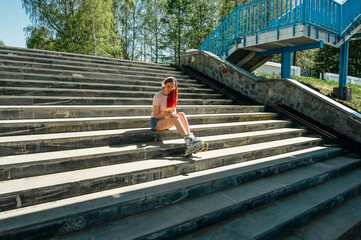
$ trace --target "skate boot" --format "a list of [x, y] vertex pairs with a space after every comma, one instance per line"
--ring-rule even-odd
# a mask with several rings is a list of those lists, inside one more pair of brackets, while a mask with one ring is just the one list
[[187, 146], [187, 150], [186, 151], [185, 156], [189, 156], [203, 151], [207, 151], [208, 149], [208, 143], [204, 143], [204, 141], [200, 139], [195, 138], [193, 134], [194, 133], [188, 133], [185, 137], [185, 141]]

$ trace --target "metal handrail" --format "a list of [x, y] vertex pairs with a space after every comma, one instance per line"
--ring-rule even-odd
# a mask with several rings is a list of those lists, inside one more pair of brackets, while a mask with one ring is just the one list
[[201, 50], [209, 51], [219, 56], [228, 51], [234, 43], [238, 43], [247, 36], [275, 30], [291, 26], [301, 25], [299, 24], [314, 26], [323, 29], [340, 37], [344, 34], [346, 28], [358, 18], [361, 12], [361, 5], [360, 0], [348, 0], [341, 4], [332, 0], [258, 0], [236, 8], [235, 8], [217, 28], [204, 42], [201, 46]]

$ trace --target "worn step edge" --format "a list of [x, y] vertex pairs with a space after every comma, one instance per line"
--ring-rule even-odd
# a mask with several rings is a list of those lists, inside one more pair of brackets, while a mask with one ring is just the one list
[[[53, 96], [20, 96], [4, 95], [0, 97], [0, 104], [3, 105], [64, 105], [68, 104], [75, 105], [79, 104], [90, 105], [98, 104], [99, 105], [110, 105], [108, 104], [121, 105], [119, 104], [127, 105], [137, 103], [139, 103], [139, 105], [152, 104], [154, 98], [136, 98], [124, 97], [126, 98], [118, 97], [79, 97], [73, 96], [69, 97]], [[178, 101], [179, 104], [190, 105], [196, 104], [205, 105], [216, 105], [223, 104], [228, 105], [233, 103], [233, 101], [229, 99], [189, 99], [183, 98]]]
[[[36, 234], [43, 233], [49, 225], [55, 227], [50, 227], [51, 231], [48, 236], [54, 237], [65, 226], [73, 226], [71, 229], [67, 228], [69, 232], [81, 229], [105, 222], [118, 219], [143, 212], [169, 204], [187, 200], [194, 197], [198, 197], [218, 191], [233, 187], [243, 183], [252, 181], [263, 177], [292, 169], [298, 166], [311, 164], [340, 154], [340, 149], [320, 147], [312, 148], [261, 159], [221, 167], [153, 181], [139, 184], [56, 201], [8, 211], [4, 212], [0, 212], [0, 227], [4, 230], [2, 231], [3, 236], [8, 234], [15, 238], [21, 236], [21, 234], [29, 234], [37, 238]], [[71, 225], [80, 219], [89, 220], [94, 218], [94, 221], [85, 221], [85, 224], [77, 225]], [[213, 187], [207, 187], [210, 183]]]
[[101, 68], [112, 69], [117, 69], [121, 68], [136, 69], [160, 70], [169, 71], [178, 71], [171, 66], [157, 66], [144, 64], [135, 64], [132, 62], [127, 62], [126, 64], [122, 63], [108, 62], [101, 62], [97, 63], [85, 61], [81, 61], [54, 59], [45, 58], [41, 56], [24, 56], [16, 55], [18, 56], [2, 54], [0, 51], [1, 59], [5, 62], [13, 63], [12, 62], [18, 63], [22, 63], [26, 64], [30, 63], [49, 64], [49, 65], [76, 66], [93, 67], [103, 69]]
[[[208, 199], [210, 195], [219, 194], [214, 191], [221, 191], [223, 192], [232, 191], [232, 187], [255, 184], [249, 181], [262, 181], [260, 178], [280, 173], [294, 168], [293, 164], [300, 166], [310, 164], [325, 159], [325, 155], [320, 154], [317, 156], [303, 156], [303, 151], [297, 151], [294, 156], [288, 154], [276, 156], [279, 158], [266, 158], [233, 166], [236, 167], [222, 176], [222, 172], [231, 169], [226, 167], [215, 169], [215, 174], [208, 170], [212, 174], [202, 175], [194, 180], [193, 176], [198, 177], [197, 173], [192, 173], [186, 176], [182, 176], [181, 180], [185, 178], [185, 182], [174, 183], [181, 187], [181, 191], [179, 195], [179, 190], [173, 193], [171, 188], [161, 182], [154, 188], [150, 184], [158, 182], [149, 182], [151, 189], [146, 189], [144, 194], [138, 186], [142, 188], [142, 185], [135, 185], [134, 192], [130, 192], [131, 196], [126, 193], [120, 192], [119, 196], [125, 198], [125, 203], [115, 201], [119, 199], [109, 200], [114, 202], [114, 206], [99, 201], [103, 206], [114, 209], [107, 210], [101, 206], [97, 209], [104, 209], [99, 216], [99, 210], [95, 209], [91, 212], [85, 220], [83, 216], [66, 216], [64, 209], [72, 210], [76, 205], [85, 205], [83, 203], [78, 200], [75, 206], [67, 203], [61, 205], [55, 210], [57, 214], [61, 215], [62, 222], [51, 222], [57, 226], [57, 231], [50, 232], [48, 236], [54, 236], [63, 234], [68, 232], [80, 230], [101, 223], [108, 221], [113, 221], [128, 215], [136, 214], [143, 211], [154, 209], [158, 206], [162, 206], [171, 204], [182, 205], [191, 204], [198, 201], [205, 202], [201, 199]], [[290, 185], [289, 183], [281, 186], [276, 186], [279, 188], [269, 190], [265, 188], [255, 188], [257, 192], [252, 196], [244, 197], [240, 199], [234, 200], [226, 198], [215, 204], [210, 203], [209, 207], [202, 208], [204, 214], [211, 214], [216, 211], [222, 211], [229, 215], [233, 209], [237, 208], [249, 209], [261, 204], [274, 200], [274, 195], [279, 196], [284, 194], [288, 191], [289, 193], [295, 190], [294, 184]], [[185, 215], [182, 213], [168, 223], [174, 228], [185, 223], [187, 226], [180, 231], [182, 234], [187, 230], [194, 230], [194, 224], [192, 227], [192, 222], [197, 219], [197, 210], [193, 209]], [[146, 218], [155, 212], [145, 213], [119, 220], [110, 224], [116, 225], [120, 222], [128, 221], [130, 219], [139, 218], [139, 216], [145, 216], [143, 223], [147, 224]], [[144, 204], [140, 205], [132, 199], [135, 192], [139, 194], [134, 197], [140, 200], [151, 202], [149, 209], [141, 209], [149, 206]], [[44, 222], [49, 219], [45, 214], [40, 212], [35, 215], [46, 219], [36, 219]], [[28, 214], [25, 219], [29, 219], [33, 225], [35, 218], [31, 218], [32, 214]], [[157, 212], [161, 212], [174, 206], [169, 206], [164, 208], [158, 208]], [[126, 211], [118, 211], [125, 208], [134, 210], [129, 213]], [[85, 206], [84, 212], [93, 206], [89, 204]], [[82, 233], [76, 233], [73, 235], [65, 235], [64, 238], [75, 236]], [[93, 215], [96, 214], [97, 218], [93, 221], [89, 221]], [[14, 220], [23, 218], [17, 213]], [[216, 213], [216, 218], [221, 219], [222, 214]], [[75, 223], [81, 219], [83, 220], [81, 225]], [[212, 188], [206, 186], [207, 182], [212, 184]], [[310, 179], [309, 185], [317, 181]], [[159, 224], [155, 229], [163, 228]], [[164, 191], [166, 194], [166, 198], [162, 197]], [[131, 205], [139, 205], [138, 209]], [[53, 210], [49, 207], [45, 212]], [[95, 226], [92, 230], [96, 230], [99, 226]], [[206, 220], [205, 224], [209, 224], [209, 219]], [[144, 230], [150, 229], [145, 225]], [[115, 212], [124, 214], [119, 216]], [[318, 160], [309, 160], [313, 157]], [[115, 191], [112, 196], [117, 196]], [[184, 220], [184, 217], [192, 220]], [[317, 179], [317, 175], [312, 177]], [[305, 183], [302, 187], [307, 187]], [[200, 221], [199, 226], [203, 226]], [[36, 228], [32, 231], [37, 232]], [[163, 235], [156, 234], [158, 237]], [[129, 227], [138, 227], [134, 225]], [[193, 229], [187, 227], [190, 225]], [[187, 225], [187, 221], [191, 223]], [[100, 224], [99, 228], [103, 227]], [[16, 224], [18, 222], [12, 221]], [[296, 162], [302, 162], [301, 164]]]
[[[0, 71], [0, 76], [4, 76], [1, 78], [6, 78], [20, 80], [24, 79], [28, 80], [47, 81], [65, 81], [77, 83], [78, 82], [83, 83], [87, 82], [94, 83], [125, 84], [143, 85], [156, 86], [161, 86], [161, 81], [164, 80], [158, 77], [146, 76], [127, 75], [123, 74], [115, 78], [93, 77], [85, 77], [81, 74], [69, 75], [56, 75], [46, 74], [25, 73], [27, 72], [20, 73], [14, 72]], [[181, 88], [184, 85], [191, 87], [204, 87], [204, 84], [192, 79], [177, 78], [178, 83]]]
[[[152, 105], [101, 105], [103, 106], [95, 105], [72, 105], [38, 106], [17, 106], [11, 105], [9, 106], [0, 106], [0, 119], [3, 120], [36, 119], [68, 118], [97, 117], [128, 116], [150, 116], [152, 109]], [[227, 113], [246, 112], [263, 112], [266, 108], [261, 105], [187, 105], [177, 105], [177, 112], [185, 112], [186, 115], [193, 114]]]
[[2, 210], [10, 210], [9, 208], [28, 206], [37, 204], [95, 192], [154, 180], [208, 169], [252, 160], [313, 147], [317, 145], [321, 139], [315, 138], [297, 137], [291, 139], [272, 141], [272, 142], [253, 144], [239, 147], [227, 148], [227, 153], [222, 149], [199, 153], [197, 156], [190, 159], [182, 156], [178, 157], [167, 157], [114, 165], [73, 171], [20, 179], [5, 181], [0, 182], [0, 198]]
[[[351, 172], [347, 173], [342, 172], [342, 175], [316, 186], [294, 194], [288, 197], [241, 214], [230, 220], [217, 224], [217, 227], [221, 229], [220, 233], [231, 233], [236, 235], [240, 239], [280, 239], [281, 236], [292, 229], [322, 214], [361, 192], [361, 173], [360, 168], [356, 169], [360, 164], [360, 159], [353, 158], [355, 161], [350, 167]], [[192, 236], [202, 239], [212, 236], [217, 238], [217, 234], [211, 228], [207, 228], [199, 234], [196, 233]], [[258, 222], [262, 223], [251, 228], [251, 233], [249, 224]], [[328, 180], [328, 176], [322, 176], [321, 181]], [[283, 215], [275, 213], [277, 212], [284, 211]], [[190, 237], [185, 237], [182, 239], [193, 239]], [[272, 216], [272, 219], [264, 216]], [[341, 162], [345, 160], [340, 157]], [[335, 165], [340, 165], [345, 163], [339, 163]]]
[[[130, 162], [163, 156], [168, 156], [172, 154], [182, 154], [185, 152], [184, 139], [177, 139], [175, 140], [168, 140], [156, 142], [150, 144], [144, 143], [139, 148], [139, 144], [133, 145], [129, 144], [115, 147], [102, 147], [50, 152], [0, 157], [0, 181], [36, 176], [94, 167]], [[302, 129], [294, 129], [282, 128], [278, 129], [240, 133], [204, 137], [201, 139], [209, 144], [209, 150], [219, 149], [258, 143], [298, 137], [306, 132]]]
[[[116, 73], [112, 72], [96, 72], [80, 71], [82, 68], [79, 69], [79, 71], [73, 70], [44, 68], [28, 67], [20, 67], [4, 66], [0, 66], [0, 71], [13, 72], [22, 74], [23, 73], [40, 73], [48, 75], [49, 74], [75, 76], [78, 74], [80, 76], [101, 76], [102, 78], [109, 77], [116, 78], [126, 74], [128, 75], [132, 75], [141, 76], [145, 74], [143, 72], [133, 71], [125, 71]], [[162, 79], [168, 77], [171, 75], [170, 74], [164, 73], [149, 73], [145, 75], [161, 78], [160, 80], [164, 80]], [[190, 79], [188, 75], [183, 75], [180, 71], [179, 74], [171, 74], [173, 77], [178, 78], [189, 79], [189, 81], [195, 83], [197, 80]]]
[[[29, 96], [33, 95], [38, 96], [66, 96], [68, 95], [72, 97], [74, 96], [97, 97], [103, 96], [108, 97], [116, 96], [122, 97], [126, 96], [133, 97], [139, 96], [141, 98], [149, 97], [152, 98], [154, 94], [160, 91], [158, 87], [159, 91], [151, 92], [146, 92], [134, 90], [117, 90], [79, 89], [53, 88], [47, 88], [25, 87], [2, 87], [0, 94], [3, 95], [24, 95]], [[190, 93], [179, 91], [179, 98], [207, 98], [211, 99], [224, 98], [222, 94], [217, 93], [213, 92], [207, 93], [202, 93], [201, 91], [197, 93]]]
[[[115, 146], [123, 144], [128, 144], [144, 142], [153, 142], [161, 140], [167, 140], [181, 137], [175, 128], [168, 131], [153, 131], [149, 128], [123, 129], [96, 131], [59, 133], [49, 134], [30, 135], [7, 137], [0, 137], [0, 144], [2, 151], [0, 155], [4, 156], [54, 151], [67, 150], [79, 148], [86, 148], [104, 146]], [[264, 121], [240, 122], [209, 124], [191, 125], [192, 132], [199, 137], [213, 135], [226, 134], [264, 130], [270, 129], [290, 127], [291, 121], [271, 120]]]
[[[14, 60], [5, 60], [2, 58], [0, 58], [0, 65], [4, 67], [14, 67], [14, 66], [22, 68], [41, 68], [57, 70], [62, 70], [94, 72], [112, 73], [127, 72], [143, 72], [159, 74], [170, 74], [168, 75], [176, 74], [178, 75], [182, 73], [174, 68], [164, 69], [159, 69], [154, 67], [148, 68], [137, 66], [131, 66], [127, 65], [127, 66], [122, 65], [110, 67], [99, 66], [99, 64], [82, 64], [82, 66], [73, 63], [71, 64], [63, 64], [56, 61], [53, 63], [47, 63], [34, 61], [26, 62]], [[95, 66], [88, 66], [93, 65]]]
[[[78, 82], [56, 81], [27, 80], [19, 79], [20, 80], [6, 79], [0, 79], [0, 86], [7, 87], [28, 88], [55, 88], [78, 89], [89, 89], [112, 90], [122, 90], [139, 91], [143, 91], [158, 92], [160, 88], [159, 86], [135, 85], [114, 83], [116, 84], [102, 83], [96, 83]], [[216, 93], [212, 89], [208, 88], [192, 87], [185, 86], [187, 87], [180, 87], [179, 93], [186, 92], [205, 92]]]
[[[123, 121], [135, 120], [133, 121], [140, 120], [145, 120], [149, 123], [150, 117], [148, 116], [119, 116], [117, 117], [103, 117], [81, 118], [67, 118], [45, 119], [34, 119], [12, 120], [0, 120], [0, 124], [6, 125], [5, 124], [14, 126], [18, 125], [40, 123], [40, 124], [53, 123], [65, 123], [74, 124], [78, 122], [83, 122], [94, 121], [102, 121], [100, 122], [115, 120]], [[256, 112], [252, 113], [227, 113], [205, 114], [187, 115], [187, 119], [192, 120], [190, 119], [207, 118], [219, 118], [217, 117], [223, 118], [228, 117], [232, 120], [232, 117], [243, 117], [248, 119], [251, 117], [257, 118], [257, 116], [275, 117], [279, 114], [270, 112]]]
[[24, 53], [38, 56], [56, 58], [56, 59], [61, 58], [66, 58], [70, 60], [74, 59], [96, 61], [109, 61], [113, 62], [130, 64], [132, 63], [137, 64], [141, 64], [149, 66], [169, 66], [168, 64], [144, 62], [121, 59], [105, 57], [96, 56], [92, 55], [79, 54], [62, 52], [58, 52], [45, 50], [33, 49], [22, 48], [10, 47], [0, 47], [0, 51], [9, 54], [7, 53], [19, 54]]
[[9, 60], [14, 59], [20, 59], [17, 61], [21, 61], [25, 59], [29, 59], [29, 61], [33, 61], [40, 62], [44, 61], [47, 62], [61, 62], [65, 64], [69, 64], [74, 65], [72, 64], [89, 65], [99, 65], [107, 67], [125, 67], [123, 66], [130, 67], [135, 67], [150, 68], [154, 69], [155, 68], [165, 70], [175, 70], [175, 68], [169, 65], [165, 64], [157, 64], [144, 62], [130, 61], [126, 62], [118, 61], [122, 59], [114, 59], [115, 61], [94, 60], [90, 59], [77, 58], [73, 58], [59, 57], [57, 56], [51, 57], [40, 54], [29, 54], [25, 53], [17, 54], [19, 53], [13, 54], [10, 52], [3, 52], [0, 48], [0, 56], [4, 58], [4, 59], [8, 58]]
[[319, 240], [342, 239], [357, 239], [357, 237], [361, 236], [361, 227], [360, 229], [361, 221], [361, 195], [359, 195], [342, 203], [342, 205], [337, 206], [329, 211], [294, 229], [289, 233], [279, 238], [283, 240]]
[[[0, 120], [0, 125], [1, 137], [8, 136], [13, 136], [33, 134], [39, 134], [58, 133], [73, 132], [92, 131], [116, 129], [137, 128], [150, 127], [150, 117], [149, 116], [133, 116], [111, 117], [76, 118], [47, 119], [9, 120]], [[236, 113], [214, 114], [207, 114], [187, 115], [187, 118], [190, 125], [201, 124], [208, 124], [232, 122], [257, 121], [274, 119], [279, 115], [276, 113], [259, 112], [257, 113]]]
[[[49, 141], [53, 139], [61, 139], [84, 138], [92, 138], [111, 135], [116, 136], [128, 133], [131, 134], [141, 134], [154, 132], [158, 135], [164, 137], [159, 137], [158, 140], [164, 140], [165, 135], [178, 134], [177, 130], [173, 128], [168, 131], [153, 131], [148, 127], [146, 128], [120, 129], [111, 130], [89, 131], [82, 132], [64, 133], [43, 134], [27, 136], [22, 136], [0, 137], [0, 144], [4, 144], [19, 143], [25, 142], [29, 143], [32, 141], [42, 141], [44, 140]], [[242, 131], [247, 131], [244, 127], [250, 126], [254, 126], [257, 128], [264, 125], [271, 124], [269, 125], [275, 124], [290, 125], [290, 121], [284, 120], [264, 120], [260, 121], [234, 122], [226, 123], [204, 124], [194, 125], [190, 125], [192, 132], [197, 132], [201, 130], [225, 128], [240, 127]], [[179, 137], [179, 133], [177, 136]]]

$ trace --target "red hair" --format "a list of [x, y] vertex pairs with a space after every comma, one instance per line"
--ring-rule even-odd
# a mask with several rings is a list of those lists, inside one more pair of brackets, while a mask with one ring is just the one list
[[177, 83], [175, 79], [176, 78], [169, 78], [165, 80], [164, 85], [165, 85], [170, 82], [173, 82], [175, 85], [175, 89], [172, 90], [169, 94], [167, 98], [167, 108], [172, 108], [173, 110], [174, 111], [177, 105], [178, 99], [178, 90]]

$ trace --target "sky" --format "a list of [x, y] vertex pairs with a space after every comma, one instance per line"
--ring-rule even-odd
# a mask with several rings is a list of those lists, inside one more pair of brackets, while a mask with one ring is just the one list
[[[22, 7], [22, 0], [0, 0], [0, 39], [4, 42], [6, 46], [22, 47], [26, 47], [25, 38], [26, 38], [25, 34], [23, 30], [26, 26], [31, 24], [29, 18], [26, 14], [24, 9]], [[343, 0], [336, 0], [337, 2], [341, 2]]]
[[29, 18], [26, 14], [24, 9], [22, 7], [22, 0], [0, 0], [0, 39], [4, 42], [6, 46], [22, 47], [26, 47], [25, 38], [26, 38], [25, 34], [23, 30], [27, 25], [31, 25]]

